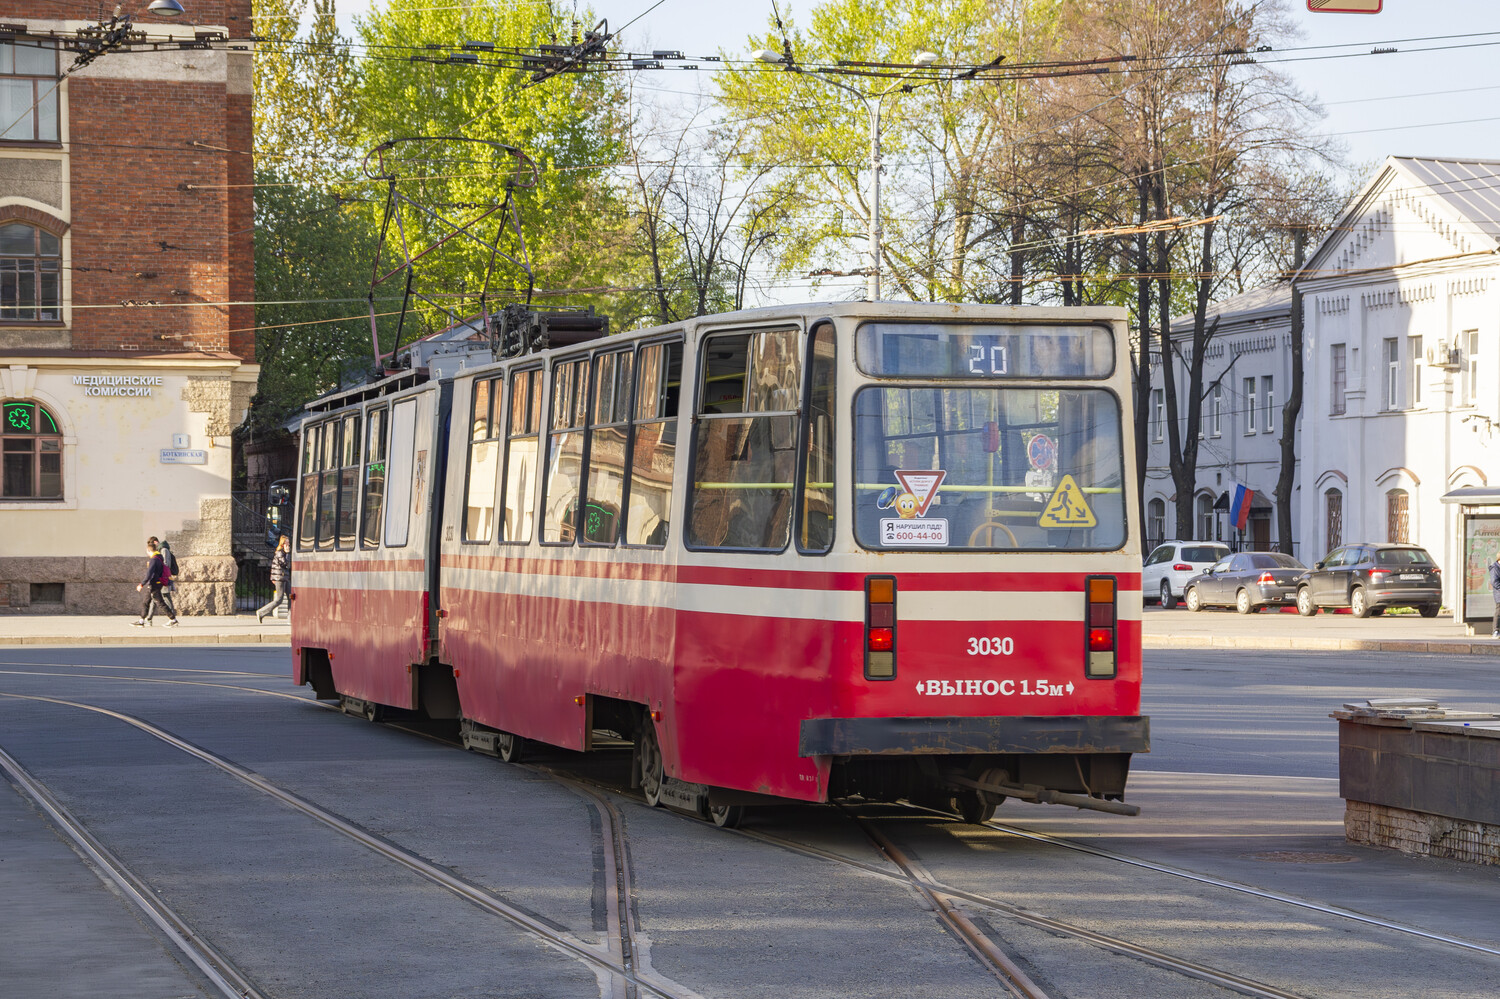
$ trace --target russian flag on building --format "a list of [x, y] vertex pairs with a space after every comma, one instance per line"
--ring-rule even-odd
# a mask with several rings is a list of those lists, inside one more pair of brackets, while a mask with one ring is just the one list
[[1246, 526], [1254, 491], [1241, 483], [1231, 482], [1228, 488], [1230, 517], [1232, 523], [1237, 530], [1243, 531]]

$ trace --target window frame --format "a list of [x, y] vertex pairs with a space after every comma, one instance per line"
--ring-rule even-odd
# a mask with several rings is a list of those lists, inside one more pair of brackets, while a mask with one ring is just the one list
[[1263, 375], [1260, 379], [1263, 401], [1262, 433], [1275, 433], [1274, 375]]
[[[0, 208], [0, 229], [15, 227], [31, 230], [33, 251], [30, 255], [0, 254], [0, 326], [7, 327], [65, 327], [64, 298], [63, 235], [39, 223], [6, 215]], [[32, 294], [28, 305], [21, 302], [20, 291], [23, 277], [28, 276], [26, 265], [28, 261]], [[56, 241], [56, 253], [43, 252], [42, 239], [44, 234]], [[15, 305], [5, 305], [6, 290], [14, 290]], [[44, 290], [49, 276], [53, 297], [49, 301]], [[11, 262], [16, 263], [13, 270], [8, 269]]]
[[1152, 442], [1157, 443], [1164, 441], [1165, 420], [1164, 389], [1152, 389]]
[[[385, 477], [388, 466], [389, 434], [389, 407], [384, 405], [370, 407], [364, 414], [364, 447], [360, 466], [361, 477], [358, 549], [363, 550], [378, 550], [383, 541], [386, 486]], [[382, 466], [379, 492], [380, 502], [376, 534], [372, 541], [369, 534], [370, 525], [370, 486], [371, 470], [377, 462]], [[372, 454], [371, 444], [377, 422], [380, 426], [379, 454]]]
[[1400, 354], [1398, 337], [1385, 337], [1382, 342], [1383, 360], [1386, 366], [1386, 376], [1384, 390], [1384, 410], [1393, 411], [1401, 409], [1400, 388]]
[[1416, 334], [1408, 336], [1409, 346], [1409, 354], [1412, 362], [1411, 379], [1411, 401], [1410, 408], [1416, 409], [1423, 407], [1422, 388], [1423, 367], [1425, 358], [1423, 351], [1423, 335]]
[[[498, 432], [496, 413], [500, 407], [506, 378], [503, 372], [470, 379], [469, 433], [466, 443], [462, 503], [458, 508], [460, 545], [491, 545], [497, 532], [494, 528], [495, 513], [499, 508], [500, 455], [503, 450], [503, 437]], [[468, 513], [475, 469], [474, 460], [476, 445], [494, 443], [496, 465], [495, 474], [497, 490], [491, 510], [490, 529], [483, 538], [470, 537], [468, 529]], [[486, 386], [485, 437], [476, 437], [474, 427], [479, 396], [478, 388], [481, 384]]]
[[[679, 335], [636, 342], [630, 414], [630, 430], [626, 468], [627, 482], [624, 497], [625, 515], [622, 521], [619, 547], [629, 549], [662, 550], [670, 543], [674, 521], [671, 514], [678, 495], [677, 470], [680, 453], [684, 375], [688, 354], [685, 338]], [[630, 517], [637, 450], [641, 427], [649, 427], [673, 423], [673, 474], [668, 483], [667, 506], [667, 534], [660, 543], [630, 542]], [[643, 363], [642, 357], [648, 350], [658, 347], [662, 350], [663, 364], [668, 366], [664, 378], [670, 378], [671, 353], [675, 346], [678, 352], [677, 372], [678, 386], [675, 412], [662, 416], [642, 417], [640, 412]], [[663, 382], [662, 389], [670, 391], [670, 380]]]
[[[575, 540], [580, 546], [609, 549], [619, 546], [623, 540], [629, 508], [629, 491], [631, 474], [635, 397], [637, 385], [636, 371], [639, 349], [638, 343], [619, 348], [599, 349], [591, 355], [588, 362], [589, 379], [587, 389], [588, 400], [584, 417], [584, 437], [579, 488], [579, 524], [575, 526]], [[624, 430], [624, 452], [622, 456], [620, 498], [613, 535], [610, 540], [593, 540], [588, 536], [587, 527], [588, 509], [592, 495], [594, 434], [596, 430]], [[614, 394], [610, 399], [612, 414], [622, 414], [622, 418], [602, 421], [598, 412], [601, 386], [600, 371], [606, 360], [612, 358], [610, 380]], [[620, 386], [620, 361], [628, 358], [629, 370], [625, 387], [626, 398], [622, 408], [618, 394]]]
[[[839, 521], [836, 476], [838, 465], [838, 331], [831, 319], [813, 323], [803, 339], [803, 383], [799, 400], [798, 455], [793, 501], [792, 533], [794, 544], [801, 555], [824, 557], [833, 550]], [[830, 369], [827, 415], [829, 419], [832, 453], [827, 461], [831, 480], [827, 489], [830, 509], [830, 534], [821, 549], [804, 544], [809, 455], [812, 444], [813, 422], [812, 405], [815, 369], [824, 362]], [[826, 362], [820, 361], [814, 354], [818, 338], [827, 332], [833, 353]]]
[[[541, 468], [550, 469], [553, 463], [553, 439], [576, 433], [580, 436], [579, 459], [571, 534], [566, 540], [562, 539], [562, 524], [558, 528], [559, 540], [548, 540], [547, 534], [550, 521], [548, 507], [553, 475], [551, 471], [539, 476], [541, 487], [537, 538], [544, 547], [563, 548], [576, 546], [581, 533], [580, 519], [584, 503], [588, 454], [588, 428], [593, 352], [570, 353], [553, 359], [546, 369], [546, 403], [542, 414], [544, 423], [541, 429], [542, 448], [539, 455]], [[576, 373], [569, 379], [567, 410], [561, 414], [556, 412], [558, 401], [556, 397], [558, 377], [564, 367], [572, 367]], [[554, 424], [563, 415], [573, 422], [559, 427]], [[582, 372], [581, 385], [577, 373]]]
[[[31, 84], [31, 97], [28, 110], [23, 117], [29, 117], [31, 124], [31, 137], [23, 137], [5, 134], [0, 139], [0, 147], [57, 147], [62, 144], [63, 122], [61, 93], [63, 76], [60, 66], [60, 50], [55, 40], [21, 36], [0, 42], [0, 47], [9, 46], [14, 49], [19, 43], [25, 47], [50, 51], [52, 66], [50, 75], [16, 71], [16, 53], [12, 51], [10, 72], [0, 72], [0, 81], [28, 80]], [[42, 120], [49, 116], [54, 136], [42, 137]], [[9, 124], [0, 121], [0, 128], [7, 132], [23, 119], [19, 118]]]
[[[544, 424], [547, 413], [548, 367], [541, 364], [527, 364], [507, 370], [505, 395], [507, 399], [500, 485], [496, 503], [507, 503], [510, 492], [511, 455], [513, 446], [517, 440], [532, 440], [536, 445], [536, 471], [544, 469], [545, 463], [542, 445], [546, 435]], [[528, 545], [537, 540], [539, 493], [544, 477], [538, 473], [532, 483], [524, 514], [531, 518], [531, 532], [524, 537], [507, 538], [506, 517], [501, 515], [497, 540], [499, 544]], [[519, 433], [514, 431], [516, 381], [527, 379], [528, 398], [524, 401], [527, 418], [535, 420], [535, 426]], [[507, 515], [510, 511], [507, 504], [503, 508]]]
[[[33, 503], [64, 503], [67, 497], [67, 484], [63, 459], [66, 445], [63, 431], [55, 416], [45, 405], [36, 398], [8, 398], [0, 402], [0, 415], [7, 423], [0, 431], [0, 504]], [[27, 495], [7, 495], [3, 493], [5, 478], [3, 469], [10, 455], [23, 453], [19, 447], [14, 450], [6, 448], [7, 443], [21, 441], [30, 442], [25, 452], [29, 457], [29, 475], [31, 490]], [[44, 474], [42, 468], [43, 456], [54, 454], [57, 464], [57, 495], [42, 495], [41, 488]], [[9, 429], [10, 410], [19, 407], [30, 407], [31, 432], [4, 432]], [[42, 431], [40, 424], [43, 415], [53, 428], [49, 431]], [[51, 450], [44, 448], [45, 443], [55, 445]]]
[[1347, 365], [1348, 357], [1347, 344], [1343, 343], [1330, 344], [1330, 415], [1345, 415], [1347, 411], [1347, 386], [1348, 370]]
[[1246, 420], [1243, 433], [1247, 435], [1256, 433], [1257, 429], [1256, 413], [1258, 406], [1258, 396], [1255, 388], [1256, 380], [1254, 376], [1242, 378], [1242, 392], [1244, 400]]

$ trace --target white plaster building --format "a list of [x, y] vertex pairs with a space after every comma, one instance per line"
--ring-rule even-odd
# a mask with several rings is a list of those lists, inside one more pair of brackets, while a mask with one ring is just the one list
[[[1408, 540], [1428, 548], [1444, 570], [1446, 607], [1458, 614], [1462, 577], [1480, 575], [1467, 588], [1482, 590], [1482, 599], [1469, 601], [1469, 616], [1489, 615], [1490, 601], [1481, 573], [1495, 542], [1484, 514], [1500, 514], [1500, 498], [1485, 491], [1500, 482], [1500, 239], [1500, 162], [1390, 157], [1364, 187], [1299, 275], [1305, 314], [1305, 380], [1300, 449], [1302, 558], [1308, 562], [1340, 543]], [[1463, 544], [1465, 528], [1482, 536], [1473, 550]]]
[[[1232, 542], [1243, 548], [1286, 550], [1300, 555], [1297, 545], [1288, 548], [1278, 536], [1273, 495], [1280, 468], [1281, 411], [1290, 381], [1290, 323], [1291, 289], [1287, 286], [1273, 286], [1252, 291], [1209, 306], [1208, 322], [1217, 326], [1204, 358], [1203, 379], [1204, 398], [1195, 494], [1186, 500], [1193, 506], [1193, 539]], [[1175, 538], [1177, 493], [1170, 473], [1165, 428], [1165, 394], [1158, 358], [1153, 356], [1153, 386], [1149, 427], [1150, 445], [1144, 501], [1147, 541]], [[1229, 515], [1227, 490], [1237, 481], [1256, 491], [1244, 533], [1236, 531]], [[1179, 414], [1187, 411], [1187, 369], [1179, 358], [1176, 371]], [[1173, 323], [1174, 337], [1187, 336], [1192, 324], [1191, 318]], [[1298, 517], [1294, 509], [1294, 536]]]

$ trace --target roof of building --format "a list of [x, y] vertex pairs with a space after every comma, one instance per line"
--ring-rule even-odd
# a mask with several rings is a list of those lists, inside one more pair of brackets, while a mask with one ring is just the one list
[[[1260, 319], [1289, 318], [1292, 294], [1290, 284], [1279, 283], [1258, 288], [1207, 305], [1206, 316], [1210, 322], [1216, 318], [1224, 322], [1250, 322]], [[1172, 323], [1174, 331], [1192, 327], [1193, 315], [1178, 316]]]
[[1500, 160], [1466, 159], [1445, 159], [1391, 156], [1386, 163], [1397, 165], [1429, 189], [1435, 198], [1447, 204], [1475, 228], [1500, 244]]

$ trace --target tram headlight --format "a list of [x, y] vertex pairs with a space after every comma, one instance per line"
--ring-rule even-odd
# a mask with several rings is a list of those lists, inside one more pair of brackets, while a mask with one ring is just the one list
[[866, 579], [864, 666], [864, 677], [869, 680], [888, 680], [895, 678], [896, 610], [896, 579], [891, 576], [871, 576]]
[[1117, 675], [1117, 580], [1110, 576], [1090, 576], [1085, 579], [1086, 610], [1085, 631], [1085, 678], [1111, 679]]

